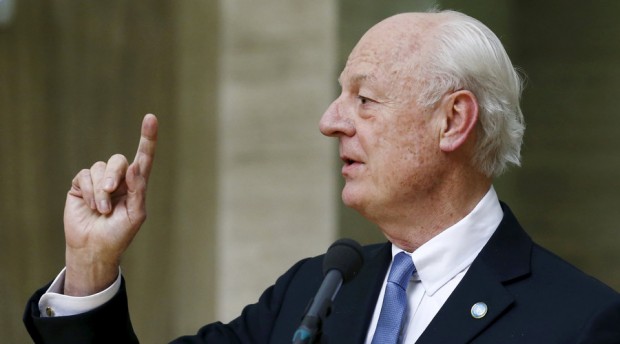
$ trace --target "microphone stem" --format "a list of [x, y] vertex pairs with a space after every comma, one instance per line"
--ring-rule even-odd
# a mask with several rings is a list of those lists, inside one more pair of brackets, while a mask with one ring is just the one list
[[336, 296], [343, 282], [342, 275], [338, 270], [332, 269], [325, 275], [324, 279], [311, 304], [299, 327], [295, 333], [293, 339], [293, 344], [306, 344], [315, 343], [320, 337], [322, 325], [326, 318], [330, 312], [332, 303]]
[[[306, 314], [312, 316], [318, 316], [323, 320], [328, 314], [329, 309], [339, 290], [343, 282], [341, 273], [336, 270], [330, 270], [326, 275], [322, 284], [317, 292], [313, 303]], [[326, 302], [321, 302], [323, 300]]]

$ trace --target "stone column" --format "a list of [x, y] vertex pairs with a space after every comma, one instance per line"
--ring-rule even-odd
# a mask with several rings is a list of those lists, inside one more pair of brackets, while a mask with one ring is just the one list
[[247, 1], [236, 0], [221, 2], [220, 84], [218, 146], [218, 196], [216, 317], [225, 322], [238, 314], [244, 305], [256, 301], [261, 292], [292, 264], [301, 258], [323, 253], [336, 236], [336, 200], [332, 195], [336, 185], [334, 169], [335, 144], [318, 132], [318, 120], [334, 96], [336, 82], [335, 71], [336, 13], [333, 1]]

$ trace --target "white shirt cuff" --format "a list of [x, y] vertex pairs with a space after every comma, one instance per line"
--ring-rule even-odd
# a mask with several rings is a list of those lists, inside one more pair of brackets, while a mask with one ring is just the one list
[[65, 267], [52, 283], [44, 295], [40, 299], [38, 304], [41, 317], [53, 317], [74, 315], [84, 313], [94, 309], [104, 304], [113, 298], [119, 290], [121, 285], [121, 272], [119, 267], [119, 273], [115, 282], [106, 289], [98, 293], [91, 295], [82, 297], [68, 296], [61, 293], [64, 288], [65, 274]]

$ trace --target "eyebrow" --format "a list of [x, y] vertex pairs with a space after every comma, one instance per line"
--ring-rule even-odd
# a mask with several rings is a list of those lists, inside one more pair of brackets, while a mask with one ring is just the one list
[[[357, 84], [363, 81], [368, 80], [375, 80], [376, 78], [375, 76], [367, 74], [356, 74], [349, 78], [349, 79], [353, 84]], [[338, 78], [338, 82], [341, 86], [342, 84], [342, 73]]]

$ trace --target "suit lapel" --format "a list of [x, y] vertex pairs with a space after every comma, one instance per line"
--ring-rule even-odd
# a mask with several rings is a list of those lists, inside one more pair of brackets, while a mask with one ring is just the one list
[[324, 326], [324, 343], [363, 343], [365, 339], [376, 302], [385, 275], [391, 260], [391, 243], [375, 246], [365, 257], [364, 267], [356, 277], [348, 283], [343, 285], [334, 302], [332, 314], [327, 317]]
[[[421, 336], [417, 343], [464, 343], [469, 341], [493, 322], [498, 317], [502, 315], [514, 300], [502, 285], [484, 265], [479, 264], [476, 266], [472, 266], [464, 278]], [[478, 320], [472, 316], [472, 305], [482, 301], [487, 307], [487, 314]]]
[[[471, 341], [476, 336], [509, 310], [514, 301], [514, 297], [506, 289], [504, 285], [515, 279], [529, 274], [530, 258], [532, 241], [522, 229], [508, 207], [503, 204], [504, 217], [495, 233], [472, 264], [467, 273], [416, 343], [462, 343]], [[472, 316], [472, 306], [479, 302], [484, 302], [487, 307], [487, 313], [481, 318], [477, 319]]]

